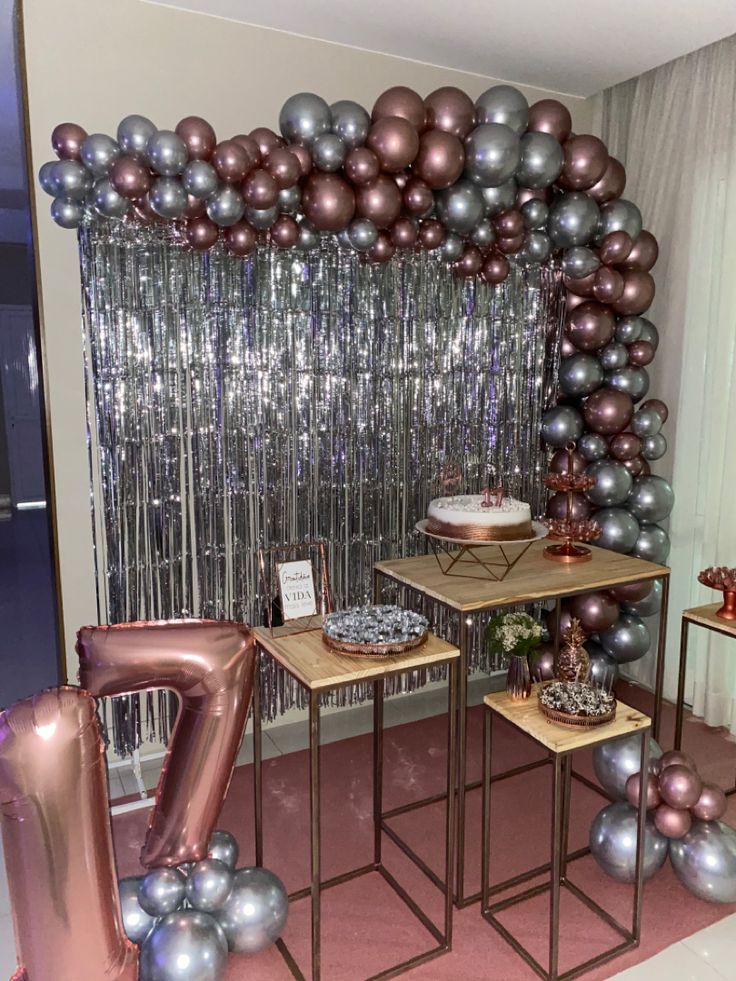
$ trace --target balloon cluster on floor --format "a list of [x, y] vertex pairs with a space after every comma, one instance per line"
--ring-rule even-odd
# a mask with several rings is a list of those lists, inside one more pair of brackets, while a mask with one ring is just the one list
[[[644, 852], [644, 879], [650, 878], [665, 864], [668, 853], [679, 881], [696, 896], [710, 902], [727, 903], [736, 902], [736, 831], [718, 821], [725, 813], [727, 802], [723, 790], [715, 785], [703, 782], [689, 756], [679, 751], [663, 752], [654, 740], [650, 740], [650, 763], [644, 786], [647, 811]], [[612, 877], [623, 882], [634, 882], [635, 872], [638, 806], [643, 783], [640, 768], [640, 736], [635, 735], [595, 747], [593, 754], [594, 769], [599, 782], [614, 801], [602, 809], [592, 822], [589, 839], [591, 852], [601, 868]]]
[[226, 831], [214, 831], [206, 858], [198, 862], [154, 869], [141, 877], [131, 877], [120, 881], [120, 896], [124, 929], [129, 939], [140, 946], [140, 981], [217, 981], [223, 978], [229, 952], [253, 954], [268, 948], [281, 936], [288, 914], [288, 898], [284, 886], [274, 874], [263, 868], [237, 868], [238, 848], [235, 839]]

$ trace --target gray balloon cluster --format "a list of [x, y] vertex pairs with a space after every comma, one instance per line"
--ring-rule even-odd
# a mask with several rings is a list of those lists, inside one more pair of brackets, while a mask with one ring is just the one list
[[123, 924], [128, 939], [141, 946], [140, 981], [223, 981], [229, 951], [240, 953], [255, 953], [270, 947], [282, 933], [288, 916], [288, 898], [284, 886], [274, 874], [263, 868], [244, 868], [237, 870], [238, 848], [234, 837], [225, 831], [215, 831], [210, 842], [207, 858], [195, 863], [185, 863], [176, 868], [157, 868], [143, 876], [122, 879], [119, 886]]

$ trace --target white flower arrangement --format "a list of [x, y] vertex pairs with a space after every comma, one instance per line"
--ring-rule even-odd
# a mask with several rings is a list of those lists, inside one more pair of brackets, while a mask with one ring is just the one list
[[528, 614], [511, 612], [499, 615], [491, 619], [485, 630], [485, 637], [490, 653], [496, 655], [507, 655], [526, 656], [535, 650], [543, 637], [543, 629], [541, 624]]

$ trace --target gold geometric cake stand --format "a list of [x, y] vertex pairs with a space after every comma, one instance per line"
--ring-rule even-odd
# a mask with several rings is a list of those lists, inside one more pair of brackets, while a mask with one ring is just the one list
[[548, 528], [540, 522], [532, 521], [533, 536], [529, 538], [497, 541], [460, 539], [451, 538], [428, 531], [428, 519], [423, 519], [415, 525], [416, 530], [427, 537], [439, 566], [444, 575], [500, 582], [505, 578], [534, 542], [546, 538], [548, 534]]

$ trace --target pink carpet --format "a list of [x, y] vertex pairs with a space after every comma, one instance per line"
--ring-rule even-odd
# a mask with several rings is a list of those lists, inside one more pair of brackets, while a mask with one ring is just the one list
[[[434, 945], [432, 938], [376, 873], [324, 892], [322, 902], [322, 977], [339, 981], [363, 978]], [[360, 735], [322, 748], [323, 878], [372, 861], [371, 737]], [[544, 767], [494, 785], [492, 796], [492, 881], [498, 881], [549, 860], [550, 770]], [[290, 892], [309, 883], [307, 752], [296, 752], [264, 763], [265, 864], [281, 877]], [[668, 863], [645, 887], [642, 946], [585, 975], [591, 979], [604, 979], [735, 911], [736, 906], [713, 906], [694, 897], [681, 887]], [[478, 904], [455, 913], [453, 951], [405, 974], [416, 981], [479, 981], [490, 976], [514, 981], [536, 977], [479, 913]], [[385, 730], [384, 809], [443, 790], [445, 768], [445, 720], [442, 716]], [[564, 971], [614, 944], [619, 936], [563, 890], [560, 970]], [[682, 747], [694, 755], [704, 778], [730, 786], [736, 771], [736, 745], [718, 732], [688, 718]], [[239, 838], [242, 866], [253, 861], [252, 766], [237, 769], [219, 824]], [[438, 873], [443, 861], [442, 807], [438, 805], [413, 811], [391, 821], [393, 826]], [[589, 856], [571, 864], [570, 877], [621, 922], [629, 922], [632, 890], [606, 877]], [[500, 915], [503, 921], [542, 963], [546, 963], [548, 898], [542, 895]], [[384, 835], [384, 863], [441, 926], [441, 895]], [[120, 876], [139, 873], [138, 855], [149, 813], [135, 812], [115, 818], [114, 828]], [[291, 976], [274, 948], [254, 957], [231, 955], [226, 981], [280, 981]], [[542, 755], [537, 747], [506, 724], [494, 724], [494, 770], [505, 769]], [[569, 850], [585, 845], [591, 819], [606, 801], [574, 781]], [[480, 888], [480, 791], [468, 794], [466, 891]], [[309, 900], [293, 903], [284, 937], [308, 978], [309, 974]], [[468, 735], [469, 777], [480, 777], [482, 709], [472, 709]], [[623, 683], [618, 689], [621, 699], [648, 709], [651, 697]], [[662, 743], [671, 746], [672, 710], [667, 705]], [[578, 753], [576, 769], [592, 776], [589, 757]], [[736, 795], [724, 820], [736, 826]]]

